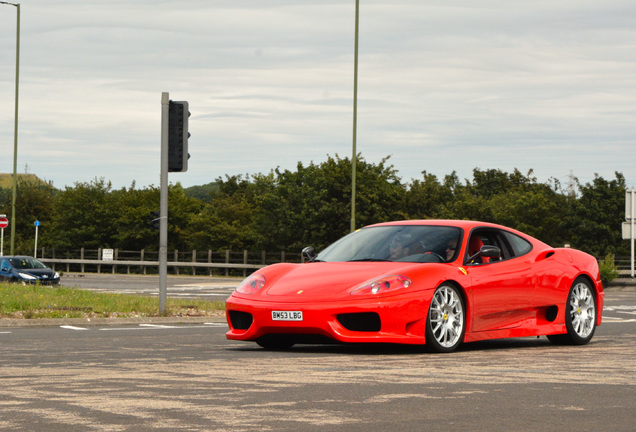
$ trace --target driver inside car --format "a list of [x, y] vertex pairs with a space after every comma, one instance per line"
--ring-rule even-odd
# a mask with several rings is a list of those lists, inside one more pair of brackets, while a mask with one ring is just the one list
[[454, 255], [457, 248], [458, 240], [457, 238], [450, 240], [445, 251], [446, 253], [446, 262], [450, 262]]
[[397, 234], [392, 240], [389, 246], [390, 258], [393, 262], [407, 256], [410, 254], [410, 250], [409, 246], [412, 242], [411, 236], [407, 234]]

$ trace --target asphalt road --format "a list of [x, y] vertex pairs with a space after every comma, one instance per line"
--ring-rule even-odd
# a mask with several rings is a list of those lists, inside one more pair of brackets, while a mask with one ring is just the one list
[[298, 346], [284, 352], [267, 352], [252, 344], [225, 340], [226, 324], [220, 319], [187, 324], [153, 324], [119, 325], [117, 320], [108, 325], [86, 325], [4, 328], [0, 320], [0, 430], [21, 431], [354, 431], [372, 432], [442, 430], [447, 431], [508, 431], [575, 430], [633, 431], [636, 400], [636, 290], [608, 291], [605, 320], [590, 344], [582, 347], [563, 347], [550, 344], [546, 338], [515, 339], [463, 345], [457, 352], [444, 355], [427, 354], [406, 346]]

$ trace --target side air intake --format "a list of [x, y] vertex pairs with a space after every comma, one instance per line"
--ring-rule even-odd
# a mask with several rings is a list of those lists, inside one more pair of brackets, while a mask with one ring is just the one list
[[379, 315], [374, 312], [366, 312], [362, 313], [347, 313], [338, 315], [337, 319], [342, 326], [348, 330], [362, 332], [378, 332], [381, 328], [381, 321]]

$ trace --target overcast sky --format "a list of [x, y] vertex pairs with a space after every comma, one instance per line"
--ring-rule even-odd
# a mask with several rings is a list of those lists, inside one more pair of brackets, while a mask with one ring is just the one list
[[[320, 163], [330, 155], [351, 158], [352, 146], [355, 0], [331, 0], [22, 0], [18, 171], [33, 173], [61, 188], [103, 177], [116, 187], [159, 185], [161, 92], [190, 103], [190, 159], [188, 173], [171, 173], [170, 182], [187, 186], [206, 184], [224, 175], [266, 173], [275, 168], [295, 170], [296, 164]], [[472, 179], [473, 168], [533, 171], [541, 182], [553, 177], [565, 182], [571, 173], [584, 183], [593, 180], [595, 172], [611, 181], [615, 171], [625, 174], [628, 188], [636, 185], [636, 3], [632, 0], [543, 0], [521, 1], [477, 0], [360, 0], [358, 119], [357, 149], [370, 164], [388, 156], [404, 183], [420, 178], [423, 170], [442, 178], [455, 170], [460, 178]], [[0, 4], [0, 172], [12, 173], [16, 7]]]

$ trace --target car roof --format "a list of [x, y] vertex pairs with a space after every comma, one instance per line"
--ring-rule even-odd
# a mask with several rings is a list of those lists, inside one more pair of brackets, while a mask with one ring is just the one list
[[466, 230], [470, 230], [475, 227], [488, 227], [513, 230], [507, 227], [495, 224], [484, 222], [465, 220], [451, 220], [439, 219], [437, 220], [407, 220], [387, 222], [369, 225], [369, 227], [379, 226], [402, 225], [417, 225], [440, 226], [449, 226], [462, 228]]
[[368, 227], [409, 225], [418, 226], [441, 226], [456, 227], [464, 230], [465, 233], [469, 233], [475, 228], [491, 228], [504, 230], [518, 235], [533, 243], [536, 246], [541, 245], [545, 247], [550, 247], [549, 245], [525, 233], [512, 228], [497, 224], [471, 220], [451, 220], [439, 219], [437, 220], [407, 220], [386, 222], [366, 226]]

